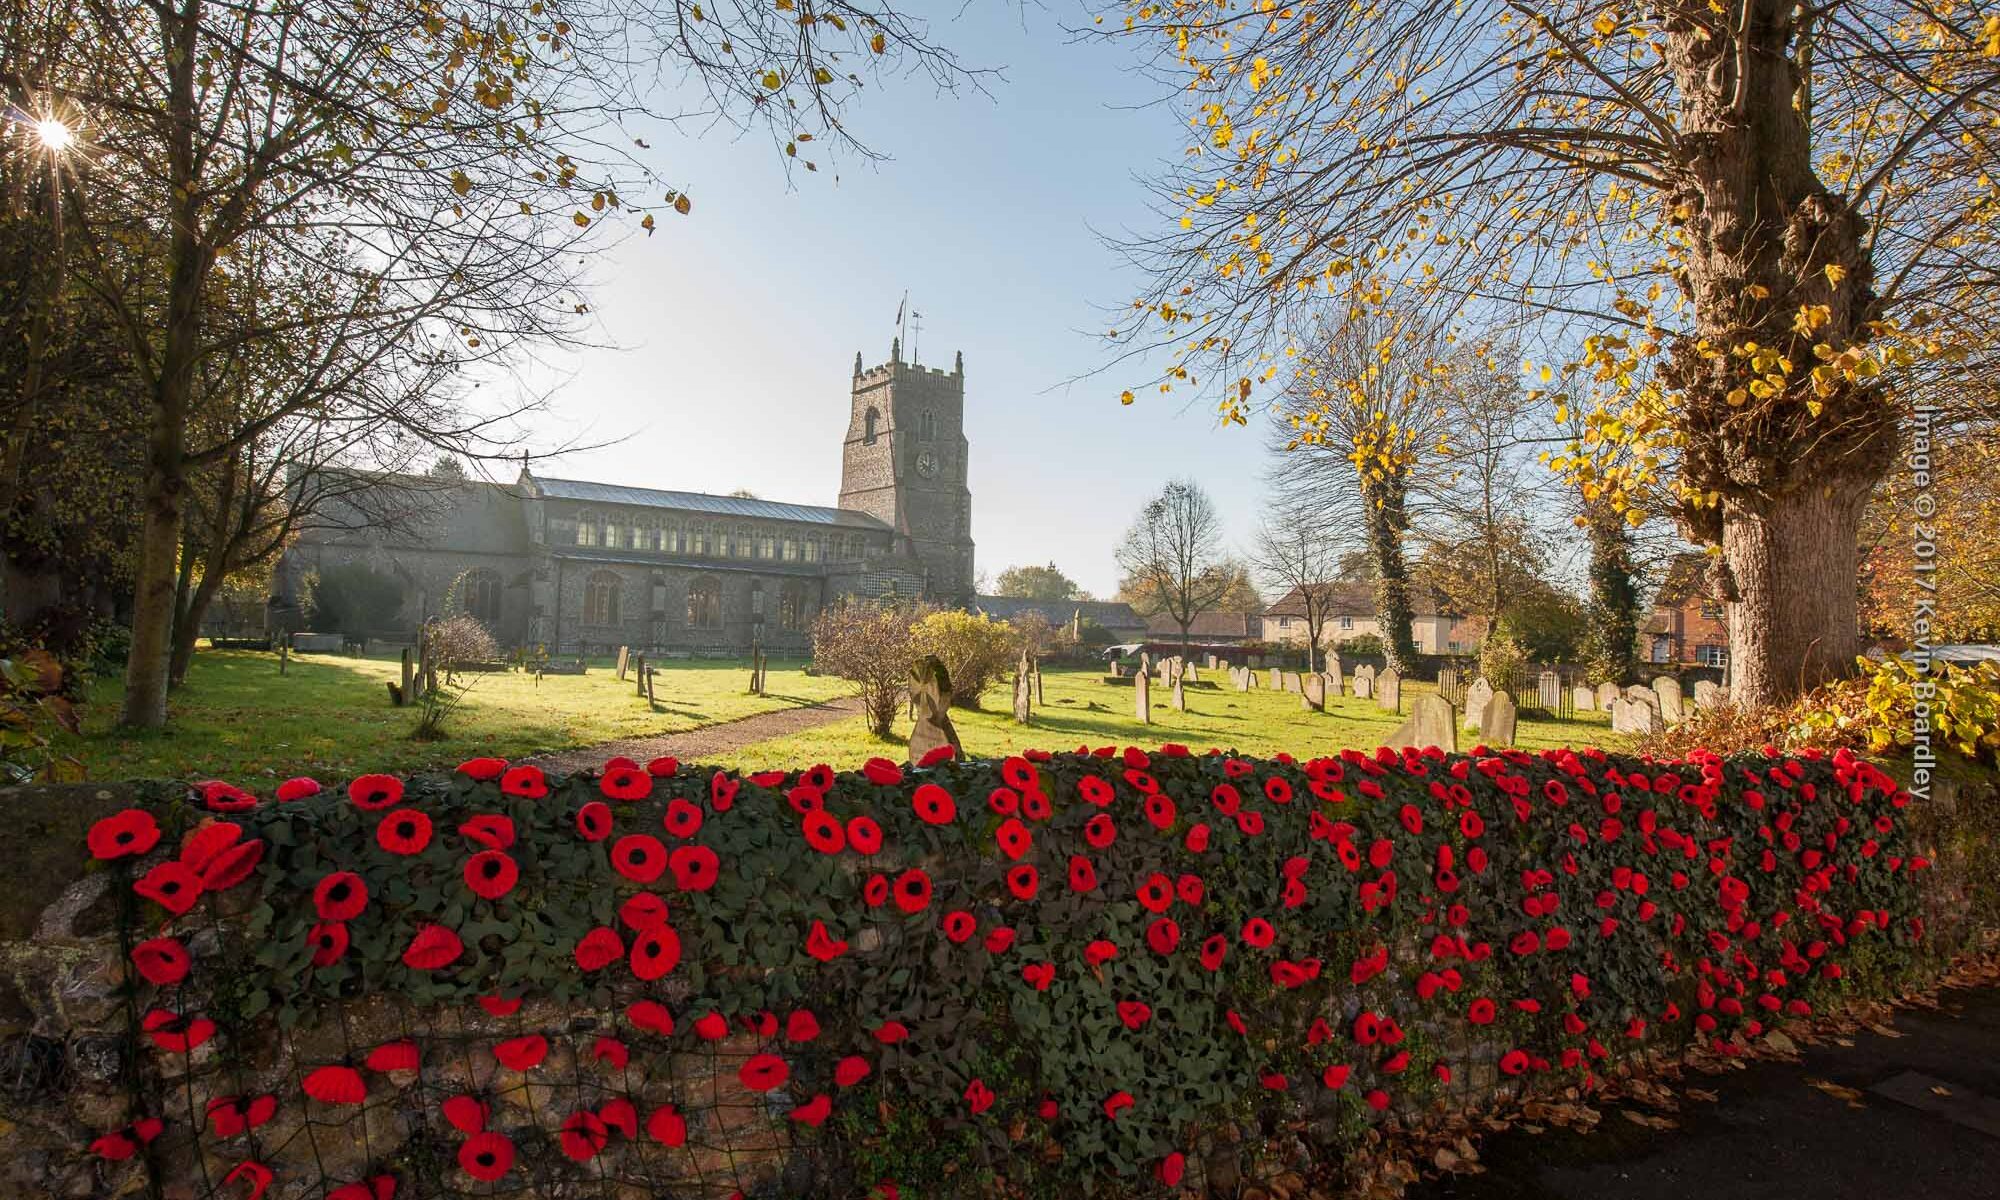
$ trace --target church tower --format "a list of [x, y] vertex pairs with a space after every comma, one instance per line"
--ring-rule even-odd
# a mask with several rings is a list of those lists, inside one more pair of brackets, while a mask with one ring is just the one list
[[950, 372], [900, 361], [900, 339], [895, 341], [889, 363], [865, 369], [857, 352], [852, 380], [850, 423], [844, 444], [839, 508], [871, 514], [896, 530], [896, 549], [923, 564], [932, 596], [950, 602], [967, 603], [973, 595], [974, 568], [967, 467], [969, 445], [964, 430], [964, 380], [962, 351]]

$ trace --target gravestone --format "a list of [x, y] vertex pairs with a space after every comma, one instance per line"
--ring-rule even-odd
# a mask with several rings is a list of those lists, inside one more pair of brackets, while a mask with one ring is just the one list
[[619, 682], [624, 682], [627, 678], [630, 651], [628, 646], [621, 645], [618, 649], [616, 660], [616, 675]]
[[1596, 693], [1596, 706], [1599, 710], [1608, 712], [1612, 710], [1613, 705], [1623, 694], [1620, 688], [1615, 683], [1607, 681], [1597, 686]]
[[1559, 674], [1553, 671], [1542, 671], [1538, 677], [1537, 684], [1537, 702], [1539, 707], [1551, 713], [1560, 712], [1562, 696], [1562, 682]]
[[1254, 672], [1247, 668], [1239, 668], [1234, 672], [1236, 688], [1239, 692], [1247, 693], [1251, 688], [1254, 678]]
[[1339, 660], [1333, 657], [1322, 673], [1326, 683], [1327, 694], [1329, 698], [1339, 698], [1343, 693], [1343, 683]]
[[1651, 687], [1658, 699], [1661, 717], [1668, 726], [1680, 725], [1684, 718], [1682, 687], [1678, 679], [1668, 676], [1661, 676], [1654, 679]]
[[1324, 655], [1323, 670], [1331, 676], [1340, 676], [1343, 672], [1343, 663], [1338, 653], [1329, 651]]
[[1149, 652], [1141, 651], [1136, 672], [1142, 675], [1150, 675], [1153, 670], [1152, 660]]
[[1218, 664], [1217, 657], [1212, 653], [1205, 656], [1205, 665], [1207, 669], [1213, 670], [1217, 668]]
[[634, 661], [635, 671], [634, 675], [635, 689], [635, 694], [642, 697], [646, 695], [646, 687], [647, 667], [645, 655], [641, 654]]
[[1400, 676], [1394, 669], [1386, 669], [1374, 680], [1373, 687], [1378, 709], [1394, 712], [1401, 712], [1400, 685]]
[[1171, 701], [1173, 708], [1177, 711], [1186, 712], [1186, 704], [1184, 690], [1184, 680], [1177, 671], [1171, 686]]
[[1475, 681], [1467, 690], [1465, 696], [1464, 727], [1471, 730], [1482, 730], [1485, 711], [1496, 696], [1492, 684], [1482, 677]]
[[1371, 698], [1373, 694], [1374, 674], [1373, 669], [1365, 665], [1356, 669], [1350, 678], [1351, 694], [1357, 698]]
[[1511, 696], [1504, 692], [1499, 692], [1489, 701], [1482, 715], [1481, 733], [1482, 739], [1487, 745], [1496, 748], [1511, 746], [1515, 742], [1517, 723], [1517, 710]]
[[1658, 732], [1657, 714], [1653, 706], [1621, 696], [1612, 705], [1612, 729], [1614, 733], [1648, 735]]
[[1589, 686], [1578, 685], [1573, 690], [1573, 706], [1578, 711], [1596, 711], [1596, 694]]
[[1123, 678], [1123, 668], [1121, 663], [1114, 659], [1110, 665], [1110, 674], [1112, 678]]
[[1659, 696], [1651, 687], [1641, 684], [1634, 684], [1624, 689], [1623, 695], [1629, 701], [1646, 706], [1652, 710], [1657, 727], [1661, 714], [1661, 705]]
[[1423, 748], [1434, 746], [1448, 753], [1455, 753], [1457, 749], [1456, 713], [1451, 704], [1442, 697], [1434, 694], [1419, 694], [1413, 698], [1410, 716], [1390, 737], [1385, 745], [1394, 748], [1414, 747]]
[[910, 761], [915, 762], [941, 746], [949, 745], [955, 750], [961, 749], [961, 742], [949, 716], [952, 694], [952, 687], [948, 671], [939, 658], [927, 655], [913, 667], [910, 679], [910, 694], [915, 717], [908, 748]]
[[1693, 699], [1696, 706], [1703, 711], [1711, 711], [1722, 706], [1725, 701], [1725, 694], [1718, 684], [1709, 680], [1700, 680], [1695, 683], [1693, 690]]
[[1284, 672], [1281, 677], [1283, 690], [1298, 695], [1301, 691], [1300, 675], [1293, 672]]
[[[1194, 663], [1188, 663], [1185, 672], [1185, 677], [1188, 682], [1200, 683], [1200, 678], [1198, 669]], [[1213, 664], [1211, 660], [1210, 666], [1213, 670]]]
[[1135, 703], [1135, 714], [1138, 722], [1150, 724], [1150, 696], [1151, 676], [1143, 671], [1134, 676], [1136, 698]]
[[1043, 691], [1043, 674], [1040, 669], [1038, 655], [1031, 656], [1033, 691], [1033, 701], [1036, 706], [1041, 706], [1045, 703]]
[[1031, 720], [1031, 683], [1034, 667], [1029, 653], [1024, 647], [1018, 659], [1014, 683], [1013, 711], [1014, 719], [1021, 724], [1029, 724]]
[[1282, 686], [1282, 673], [1280, 669], [1276, 667], [1269, 668], [1269, 680], [1268, 685], [1271, 690], [1279, 690]]
[[1304, 709], [1308, 711], [1324, 711], [1324, 677], [1317, 674], [1304, 675], [1302, 681], [1301, 702]]

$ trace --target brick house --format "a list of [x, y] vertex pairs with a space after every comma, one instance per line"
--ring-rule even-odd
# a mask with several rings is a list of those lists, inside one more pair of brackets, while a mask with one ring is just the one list
[[1722, 602], [1715, 594], [1710, 576], [1708, 555], [1697, 552], [1675, 554], [1662, 581], [1651, 615], [1642, 623], [1639, 646], [1641, 658], [1651, 664], [1726, 667], [1728, 662], [1728, 634]]
[[[1335, 583], [1320, 586], [1322, 617], [1317, 646], [1337, 649], [1340, 643], [1361, 637], [1381, 635], [1381, 625], [1375, 611], [1375, 597], [1373, 584]], [[1420, 590], [1412, 598], [1411, 634], [1419, 654], [1471, 653], [1477, 650], [1480, 638], [1469, 619], [1441, 612], [1434, 597]], [[1296, 587], [1262, 614], [1262, 641], [1303, 645], [1308, 637], [1305, 599]]]

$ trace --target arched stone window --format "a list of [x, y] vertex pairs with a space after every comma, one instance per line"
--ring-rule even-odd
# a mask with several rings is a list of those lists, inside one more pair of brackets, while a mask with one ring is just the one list
[[878, 411], [872, 407], [866, 411], [864, 422], [864, 443], [871, 445], [877, 441], [878, 431]]
[[690, 580], [687, 591], [687, 627], [695, 629], [719, 629], [721, 625], [721, 596], [719, 583], [714, 576], [701, 575]]
[[659, 549], [664, 552], [671, 553], [680, 553], [684, 550], [681, 529], [676, 525], [669, 524], [663, 527], [660, 531]]
[[786, 581], [779, 591], [779, 623], [784, 630], [796, 632], [806, 630], [812, 618], [807, 586], [804, 581]]
[[709, 532], [706, 524], [698, 523], [689, 527], [687, 551], [692, 554], [706, 556], [709, 552]]
[[761, 559], [769, 560], [775, 557], [776, 551], [776, 539], [771, 535], [766, 533], [759, 535], [757, 549], [757, 556]]
[[577, 514], [575, 544], [584, 547], [594, 547], [600, 544], [602, 529], [600, 519], [593, 513], [586, 510]]
[[584, 624], [610, 626], [620, 623], [620, 604], [621, 580], [617, 572], [601, 570], [592, 573], [587, 577], [584, 598]]
[[457, 599], [459, 607], [470, 616], [485, 622], [497, 622], [501, 617], [503, 583], [498, 573], [487, 568], [475, 568], [465, 573], [457, 583]]
[[736, 557], [746, 559], [753, 557], [755, 540], [750, 530], [744, 527], [738, 527], [734, 533], [733, 545]]

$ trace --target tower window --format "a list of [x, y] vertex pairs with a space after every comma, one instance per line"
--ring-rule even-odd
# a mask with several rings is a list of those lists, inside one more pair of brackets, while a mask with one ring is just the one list
[[936, 440], [936, 413], [932, 410], [926, 410], [920, 415], [919, 424], [919, 441], [930, 442]]
[[878, 419], [877, 409], [871, 408], [866, 411], [864, 422], [864, 443], [872, 445], [877, 441]]

